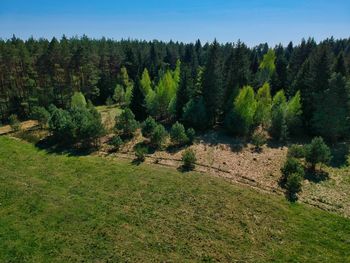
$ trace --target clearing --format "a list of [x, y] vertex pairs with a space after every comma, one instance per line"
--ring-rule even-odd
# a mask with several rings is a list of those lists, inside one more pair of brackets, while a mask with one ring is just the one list
[[248, 187], [231, 184], [218, 178], [197, 173], [181, 173], [176, 170], [148, 164], [134, 165], [122, 160], [117, 161], [91, 156], [73, 156], [50, 154], [36, 148], [31, 144], [11, 138], [2, 136], [0, 142], [0, 262], [70, 262], [74, 261], [101, 262], [141, 262], [190, 262], [194, 261], [219, 262], [350, 262], [350, 220], [303, 204], [292, 204], [286, 201], [283, 196], [262, 193]]

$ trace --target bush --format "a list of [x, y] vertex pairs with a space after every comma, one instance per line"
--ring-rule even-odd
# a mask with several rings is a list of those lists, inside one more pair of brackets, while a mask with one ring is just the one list
[[192, 144], [195, 138], [195, 130], [193, 128], [189, 128], [188, 130], [187, 128], [186, 134], [188, 138], [188, 142], [191, 144]]
[[282, 187], [285, 187], [289, 177], [290, 177], [291, 174], [298, 174], [302, 177], [304, 177], [305, 174], [303, 166], [301, 164], [297, 159], [293, 158], [287, 158], [287, 159], [283, 167], [281, 168], [282, 176], [280, 180]]
[[80, 108], [85, 108], [87, 103], [85, 98], [83, 94], [80, 92], [75, 92], [73, 96], [71, 98], [71, 108], [77, 107]]
[[158, 124], [154, 131], [151, 135], [150, 139], [151, 141], [151, 145], [155, 147], [156, 148], [162, 148], [165, 142], [168, 135], [168, 134], [163, 125], [159, 124]]
[[12, 130], [16, 132], [20, 130], [21, 126], [21, 124], [16, 114], [13, 114], [9, 116], [9, 123]]
[[195, 152], [191, 149], [187, 149], [183, 152], [182, 156], [183, 168], [187, 169], [188, 170], [193, 170], [195, 166], [196, 158]]
[[128, 137], [132, 137], [134, 132], [135, 132], [139, 125], [139, 123], [135, 120], [135, 116], [132, 111], [128, 108], [127, 108], [119, 115], [121, 116], [116, 116], [116, 124], [115, 126], [118, 132], [122, 135]]
[[146, 161], [145, 160], [145, 156], [148, 152], [148, 151], [147, 147], [143, 146], [139, 146], [135, 147], [135, 152], [136, 160], [140, 162]]
[[50, 117], [50, 113], [43, 107], [33, 107], [32, 111], [31, 116], [33, 119], [38, 121], [41, 128], [45, 128], [47, 125], [48, 121]]
[[288, 150], [287, 157], [296, 158], [304, 158], [305, 156], [305, 147], [304, 147], [300, 145], [298, 145], [294, 144], [290, 146]]
[[53, 137], [55, 138], [58, 143], [62, 144], [69, 143], [73, 140], [73, 136], [74, 132], [73, 133], [74, 125], [71, 116], [68, 111], [61, 109], [56, 108], [52, 108], [52, 111], [51, 116], [49, 122], [49, 129], [52, 133]]
[[331, 153], [330, 149], [324, 142], [322, 138], [323, 137], [315, 137], [311, 142], [310, 144], [306, 146], [305, 153], [305, 158], [308, 163], [309, 163], [311, 170], [315, 171], [316, 164], [320, 163], [323, 164], [328, 164], [331, 159]]
[[123, 143], [123, 140], [119, 137], [121, 136], [113, 136], [109, 142], [109, 146], [110, 145], [114, 146], [114, 148], [116, 151], [120, 151], [119, 150]]
[[252, 137], [252, 142], [255, 147], [257, 150], [261, 150], [261, 148], [265, 143], [266, 145], [267, 137], [267, 136], [265, 132], [261, 129], [256, 129], [253, 134]]
[[176, 122], [172, 127], [170, 133], [171, 140], [173, 144], [180, 146], [186, 144], [188, 141], [189, 140], [186, 134], [184, 126], [178, 122]]
[[302, 184], [303, 178], [300, 174], [296, 173], [292, 173], [288, 178], [285, 186], [286, 188], [289, 199], [293, 201], [297, 200], [297, 195], [302, 189]]
[[100, 116], [97, 111], [92, 110], [82, 107], [74, 107], [68, 111], [62, 109], [52, 108], [52, 112], [51, 117], [49, 121], [49, 129], [52, 133], [54, 137], [59, 144], [67, 144], [81, 142], [85, 146], [89, 146], [93, 142], [96, 146], [98, 137], [103, 136], [104, 130]]
[[141, 129], [142, 135], [146, 138], [150, 138], [152, 134], [157, 126], [157, 124], [155, 120], [150, 116], [142, 123], [142, 125]]

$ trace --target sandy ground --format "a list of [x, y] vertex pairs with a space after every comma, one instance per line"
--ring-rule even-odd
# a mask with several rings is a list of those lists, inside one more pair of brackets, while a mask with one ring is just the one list
[[[189, 147], [195, 151], [197, 159], [195, 170], [199, 172], [209, 173], [213, 176], [220, 177], [232, 182], [244, 185], [266, 192], [283, 195], [284, 191], [278, 184], [281, 174], [280, 170], [286, 158], [288, 147], [270, 144], [264, 146], [260, 152], [255, 151], [254, 146], [250, 144], [244, 144], [243, 140], [231, 138], [223, 133], [217, 132], [210, 132], [198, 137], [197, 142]], [[334, 212], [350, 218], [350, 170], [327, 168], [330, 176], [328, 180], [315, 183], [304, 179], [303, 186], [303, 190], [300, 194], [300, 201], [307, 204], [318, 207], [324, 210]], [[185, 148], [173, 150], [169, 149], [148, 154], [146, 158], [146, 163], [151, 163], [176, 168], [182, 167], [181, 156]], [[115, 153], [109, 153], [110, 147], [106, 143], [109, 137], [105, 137], [99, 155], [110, 158], [126, 158], [131, 160], [135, 158], [133, 150], [135, 144], [143, 141], [142, 135], [138, 134], [133, 140], [125, 144], [121, 150]]]
[[[27, 121], [21, 122], [21, 130], [28, 130], [36, 127], [37, 125], [38, 127], [38, 122], [34, 120], [29, 120]], [[4, 135], [5, 134], [13, 132], [9, 124], [4, 126], [0, 127], [0, 135]]]
[[[280, 177], [280, 168], [285, 160], [287, 151], [287, 147], [272, 147], [264, 146], [260, 152], [256, 152], [253, 146], [249, 144], [247, 145], [243, 144], [241, 140], [233, 139], [226, 135], [218, 132], [210, 132], [198, 138], [196, 143], [188, 147], [195, 151], [197, 159], [196, 166], [196, 170], [200, 172], [206, 172], [216, 176], [224, 177], [229, 180], [246, 184], [269, 191], [278, 192], [282, 192], [282, 189], [278, 186], [278, 181]], [[152, 154], [148, 154], [146, 161], [152, 163], [175, 167], [181, 166], [181, 157], [185, 148], [173, 150], [171, 149], [160, 151], [156, 151]], [[105, 143], [100, 153], [100, 155], [107, 156], [115, 156], [129, 158], [134, 158], [133, 147], [137, 142], [142, 142], [143, 138], [139, 135], [132, 141], [127, 143], [119, 152], [111, 154], [107, 153], [109, 148]], [[104, 143], [109, 139], [104, 138]]]

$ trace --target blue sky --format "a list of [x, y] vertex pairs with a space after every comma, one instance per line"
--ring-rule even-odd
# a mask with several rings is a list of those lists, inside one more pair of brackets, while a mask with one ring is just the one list
[[116, 39], [127, 38], [151, 40], [155, 39], [168, 41], [169, 39], [187, 42], [192, 42], [198, 39], [204, 41], [211, 41], [215, 38], [221, 42], [232, 42], [240, 39], [251, 46], [264, 42], [274, 45], [280, 42], [286, 44], [290, 41], [297, 43], [304, 37], [312, 36], [318, 41], [331, 36], [338, 38], [350, 38], [350, 0], [240, 0], [143, 0], [46, 0], [0, 0], [0, 38], [9, 38], [14, 34], [19, 37], [26, 38], [32, 36], [36, 38], [42, 37], [49, 38], [53, 36], [60, 37], [64, 34], [68, 36], [80, 36], [84, 34], [94, 38], [106, 37]]

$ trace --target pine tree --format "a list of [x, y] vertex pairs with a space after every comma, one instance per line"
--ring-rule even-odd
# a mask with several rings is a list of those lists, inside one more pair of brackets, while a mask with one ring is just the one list
[[350, 88], [350, 83], [347, 83], [345, 78], [339, 73], [334, 73], [331, 77], [329, 81], [328, 89], [323, 92], [318, 94], [317, 98], [317, 103], [313, 117], [312, 121], [313, 129], [317, 134], [334, 142], [338, 139], [347, 135], [350, 127], [349, 122], [349, 110]]
[[219, 117], [223, 106], [224, 86], [222, 72], [222, 61], [220, 51], [220, 46], [216, 39], [210, 47], [208, 58], [203, 74], [203, 80], [202, 84], [203, 90], [203, 97], [205, 101], [209, 123], [211, 126], [215, 124]]
[[225, 82], [225, 107], [229, 109], [231, 108], [231, 103], [238, 93], [239, 89], [245, 85], [247, 85], [250, 79], [251, 72], [250, 71], [249, 50], [244, 44], [238, 41], [237, 45], [232, 49], [230, 54], [226, 60], [224, 68]]

